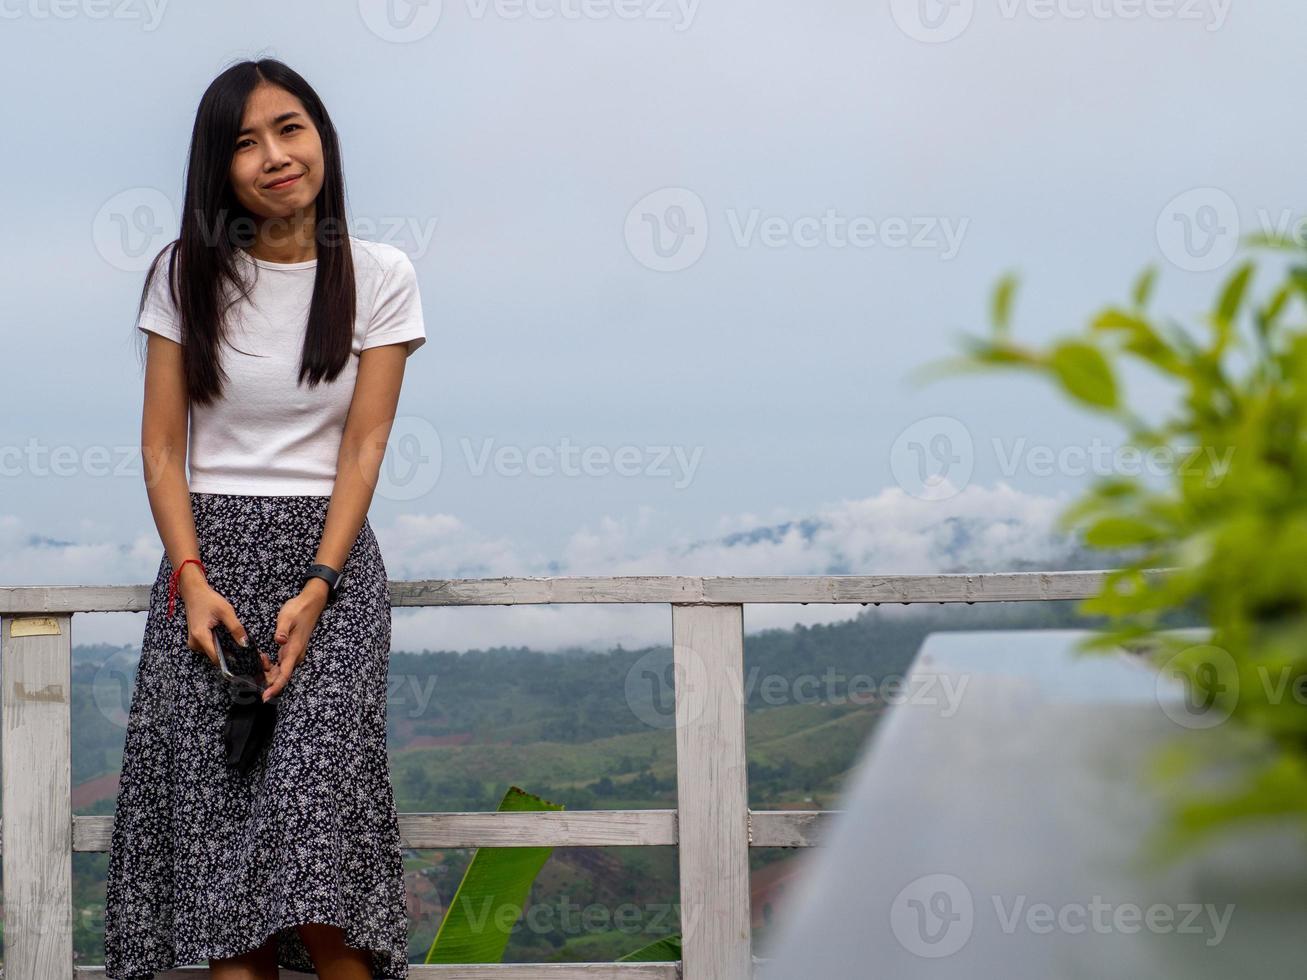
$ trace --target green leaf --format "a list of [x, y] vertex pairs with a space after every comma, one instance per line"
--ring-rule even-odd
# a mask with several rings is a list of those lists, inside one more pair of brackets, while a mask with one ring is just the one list
[[1153, 291], [1158, 271], [1156, 265], [1148, 265], [1136, 280], [1132, 289], [1132, 300], [1136, 310], [1141, 310], [1146, 307]]
[[[501, 963], [515, 922], [520, 917], [535, 879], [552, 852], [552, 847], [482, 847], [477, 849], [448, 907], [424, 963]], [[565, 808], [512, 786], [497, 807], [497, 812], [558, 811]]]
[[665, 937], [627, 954], [617, 958], [616, 962], [658, 962], [679, 961], [682, 957], [682, 937], [678, 934]]
[[1152, 332], [1151, 326], [1141, 317], [1117, 308], [1109, 308], [1100, 313], [1090, 324], [1091, 330], [1099, 332], [1120, 332], [1131, 336]]
[[1015, 276], [1009, 273], [1000, 279], [993, 292], [991, 310], [991, 322], [995, 335], [1004, 336], [1010, 332], [1012, 304], [1018, 282]]
[[1244, 263], [1229, 278], [1219, 298], [1215, 318], [1217, 333], [1216, 351], [1223, 350], [1231, 332], [1231, 328], [1246, 294], [1254, 270], [1252, 263]]
[[1088, 528], [1085, 533], [1085, 541], [1091, 547], [1101, 549], [1127, 547], [1157, 540], [1160, 535], [1158, 529], [1148, 522], [1128, 517], [1114, 516], [1099, 520]]
[[1065, 390], [1076, 399], [1095, 407], [1112, 408], [1117, 405], [1117, 386], [1110, 366], [1099, 349], [1083, 341], [1062, 341], [1055, 346], [1050, 355], [1049, 364]]

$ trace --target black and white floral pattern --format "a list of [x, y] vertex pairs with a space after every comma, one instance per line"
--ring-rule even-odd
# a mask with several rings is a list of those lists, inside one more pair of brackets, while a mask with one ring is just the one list
[[[385, 742], [386, 687], [391, 628], [387, 575], [374, 532], [366, 519], [344, 566], [343, 593], [321, 615], [304, 656], [278, 699], [278, 719], [272, 742], [248, 776], [242, 777], [224, 762], [223, 729], [231, 694], [209, 658], [186, 647], [186, 609], [179, 595], [172, 619], [166, 615], [171, 564], [165, 553], [152, 589], [140, 663], [130, 705], [107, 877], [105, 921], [105, 975], [110, 980], [134, 980], [178, 966], [236, 955], [258, 947], [276, 932], [280, 966], [312, 973], [312, 962], [294, 925], [324, 922], [342, 927], [347, 944], [372, 950], [373, 977], [406, 980], [408, 927], [399, 833]], [[255, 648], [276, 660], [275, 619], [282, 604], [300, 590], [300, 575], [316, 554], [330, 497], [190, 493], [200, 551], [210, 584], [232, 603]]]

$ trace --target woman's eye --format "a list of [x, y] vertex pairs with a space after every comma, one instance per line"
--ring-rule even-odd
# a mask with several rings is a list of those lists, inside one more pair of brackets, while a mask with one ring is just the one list
[[[283, 127], [283, 133], [295, 129], [301, 129], [305, 128], [301, 124], [291, 123]], [[250, 139], [240, 140], [236, 146], [236, 149], [240, 149], [247, 143], [254, 142]]]

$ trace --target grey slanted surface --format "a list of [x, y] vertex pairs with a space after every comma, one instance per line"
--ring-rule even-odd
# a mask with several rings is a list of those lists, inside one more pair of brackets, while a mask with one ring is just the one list
[[1074, 631], [935, 634], [927, 640], [911, 671], [906, 701], [892, 707], [848, 783], [827, 837], [777, 913], [780, 932], [761, 954], [760, 980], [963, 978], [996, 977], [1036, 980], [1117, 977], [1196, 980], [1249, 976], [1283, 978], [1304, 976], [1303, 924], [1307, 922], [1307, 864], [1301, 839], [1282, 827], [1250, 828], [1238, 838], [1163, 870], [1146, 868], [1140, 843], [1160, 815], [1160, 800], [1143, 774], [1156, 747], [1171, 739], [1189, 739], [1206, 751], [1228, 734], [1220, 727], [1197, 729], [1178, 682], [1130, 654], [1073, 656]]

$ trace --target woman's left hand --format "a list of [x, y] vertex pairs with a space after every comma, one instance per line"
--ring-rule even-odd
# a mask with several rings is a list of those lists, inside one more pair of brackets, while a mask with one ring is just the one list
[[304, 657], [310, 637], [326, 604], [328, 589], [324, 580], [316, 578], [309, 580], [301, 592], [286, 602], [281, 608], [277, 618], [275, 639], [280, 649], [277, 664], [272, 664], [265, 654], [261, 654], [265, 663], [265, 674], [270, 683], [261, 696], [265, 702], [278, 695], [288, 682], [296, 666]]

